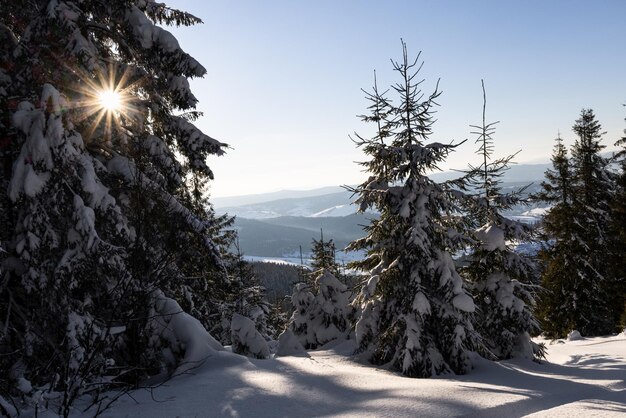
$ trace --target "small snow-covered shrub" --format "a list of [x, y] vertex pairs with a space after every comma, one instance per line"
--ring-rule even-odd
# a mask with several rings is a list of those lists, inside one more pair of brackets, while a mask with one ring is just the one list
[[575, 341], [584, 339], [578, 330], [573, 330], [568, 334], [567, 339], [569, 341]]
[[184, 312], [178, 303], [174, 300], [165, 296], [161, 291], [156, 291], [154, 302], [152, 320], [150, 324], [155, 336], [159, 336], [159, 344], [163, 345], [162, 355], [170, 368], [176, 367], [176, 373], [181, 373], [199, 366], [215, 352], [224, 350], [223, 346], [209, 334], [199, 320]]
[[315, 339], [310, 322], [311, 305], [314, 303], [315, 297], [311, 291], [311, 287], [306, 283], [297, 283], [294, 289], [291, 300], [294, 308], [289, 327], [298, 338], [300, 342], [305, 348], [309, 348], [315, 344]]
[[232, 319], [231, 326], [232, 349], [234, 353], [241, 354], [250, 357], [262, 359], [268, 358], [270, 354], [269, 348], [267, 343], [260, 333], [256, 330], [254, 322], [250, 319], [238, 314], [234, 314]]
[[308, 356], [305, 349], [300, 342], [296, 336], [291, 330], [287, 329], [279, 336], [277, 349], [276, 356], [294, 356], [303, 355]]
[[311, 286], [303, 283], [297, 284], [292, 297], [292, 302], [295, 309], [290, 328], [305, 348], [313, 349], [334, 340], [347, 339], [351, 331], [350, 318], [354, 310], [350, 304], [351, 293], [344, 284], [326, 269], [320, 269], [317, 274], [315, 281], [318, 290], [315, 296], [311, 291]]
[[349, 319], [353, 312], [353, 308], [350, 304], [351, 293], [345, 284], [341, 283], [336, 277], [327, 270], [323, 270], [316, 279], [316, 281], [319, 291], [315, 301], [319, 306], [321, 312], [319, 324], [315, 328], [315, 334], [318, 345], [323, 345], [331, 341], [336, 340], [347, 339], [351, 330]]

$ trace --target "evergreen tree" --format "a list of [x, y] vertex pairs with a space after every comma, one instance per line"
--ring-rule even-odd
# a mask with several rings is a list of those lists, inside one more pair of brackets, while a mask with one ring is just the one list
[[450, 252], [460, 248], [462, 236], [455, 232], [457, 205], [452, 198], [453, 191], [431, 180], [425, 173], [435, 170], [455, 146], [438, 143], [426, 143], [432, 132], [435, 101], [440, 94], [437, 88], [423, 100], [420, 88], [418, 60], [410, 62], [403, 42], [403, 60], [392, 64], [400, 79], [392, 88], [399, 98], [396, 105], [386, 98], [386, 92], [380, 93], [375, 82], [373, 92], [367, 94], [371, 114], [361, 119], [376, 124], [376, 133], [369, 139], [357, 135], [356, 143], [371, 159], [362, 164], [371, 176], [354, 190], [361, 213], [371, 207], [381, 215], [366, 228], [367, 236], [352, 243], [350, 249], [367, 251], [366, 259], [353, 265], [366, 273], [357, 301], [360, 313], [356, 327], [357, 344], [370, 360], [377, 364], [386, 364], [408, 376], [424, 377], [447, 372], [464, 373], [471, 367], [469, 352], [477, 349], [478, 340], [472, 327], [472, 313], [475, 309], [474, 303], [455, 267]]
[[232, 352], [250, 357], [262, 359], [268, 358], [270, 354], [269, 347], [266, 340], [259, 332], [256, 327], [255, 322], [251, 319], [235, 313], [232, 318], [231, 324], [232, 340]]
[[224, 144], [209, 137], [194, 126], [196, 99], [190, 91], [188, 79], [205, 75], [205, 68], [182, 50], [174, 37], [160, 25], [192, 25], [201, 21], [193, 16], [151, 1], [93, 0], [84, 2], [62, 0], [51, 2], [5, 2], [0, 10], [0, 187], [0, 235], [1, 243], [0, 316], [5, 320], [0, 332], [0, 369], [7, 372], [0, 377], [0, 397], [38, 403], [37, 389], [61, 393], [56, 410], [67, 417], [74, 401], [88, 389], [93, 403], [100, 406], [100, 393], [109, 388], [135, 382], [160, 371], [164, 340], [156, 332], [150, 316], [160, 296], [173, 297], [203, 316], [218, 311], [219, 291], [227, 281], [226, 269], [221, 260], [222, 219], [216, 218], [204, 196], [194, 194], [193, 182], [198, 191], [214, 176], [206, 162], [208, 156], [223, 154]]
[[591, 109], [583, 109], [573, 128], [577, 138], [572, 149], [571, 176], [562, 147], [557, 143], [553, 159], [554, 171], [549, 173], [548, 182], [544, 183], [542, 198], [555, 204], [544, 220], [544, 228], [548, 238], [554, 241], [541, 254], [544, 266], [542, 281], [546, 291], [541, 307], [541, 314], [547, 336], [562, 337], [572, 330], [578, 330], [583, 335], [603, 335], [613, 331], [615, 320], [611, 312], [611, 298], [609, 291], [613, 283], [608, 271], [610, 203], [613, 185], [607, 159], [599, 155], [604, 146], [600, 144], [602, 134], [601, 126]]
[[277, 301], [271, 304], [271, 308], [269, 313], [267, 317], [268, 328], [273, 331], [272, 338], [275, 339], [279, 337], [288, 327], [290, 311], [290, 306], [285, 299]]
[[[567, 150], [559, 133], [556, 139], [551, 160], [553, 169], [548, 169], [545, 173], [545, 179], [541, 184], [541, 189], [538, 193], [534, 195], [534, 198], [551, 204], [550, 214], [544, 228], [548, 234], [554, 235], [571, 225], [567, 220], [571, 210], [572, 196], [572, 168], [567, 154]], [[558, 211], [561, 217], [557, 219], [555, 215]]]
[[535, 199], [545, 202], [551, 205], [550, 209], [543, 218], [541, 232], [544, 245], [539, 254], [542, 272], [541, 277], [541, 284], [544, 290], [539, 301], [537, 312], [544, 332], [547, 336], [552, 338], [563, 337], [570, 331], [576, 328], [576, 323], [574, 315], [576, 304], [571, 269], [575, 264], [575, 247], [576, 241], [573, 234], [572, 210], [572, 168], [562, 139], [560, 135], [556, 138], [551, 161], [554, 168], [546, 171], [541, 191], [534, 196]]
[[312, 286], [304, 282], [299, 282], [294, 287], [293, 293], [291, 297], [291, 302], [294, 309], [288, 327], [299, 340], [303, 347], [309, 349], [317, 346], [314, 331], [310, 325], [311, 317], [311, 313], [316, 313], [312, 307], [316, 296], [312, 292]]
[[538, 324], [532, 313], [534, 303], [533, 278], [536, 271], [535, 265], [529, 258], [518, 253], [511, 248], [511, 242], [523, 242], [531, 239], [529, 227], [521, 222], [506, 218], [502, 213], [517, 204], [523, 203], [520, 197], [521, 190], [514, 193], [502, 193], [500, 186], [500, 178], [508, 168], [514, 155], [492, 161], [494, 145], [492, 136], [495, 131], [495, 122], [487, 124], [485, 119], [486, 105], [486, 96], [483, 81], [483, 115], [482, 126], [473, 126], [479, 146], [478, 153], [483, 161], [476, 167], [470, 166], [469, 177], [469, 187], [476, 192], [469, 201], [470, 212], [475, 241], [471, 247], [472, 253], [469, 266], [463, 270], [472, 287], [474, 299], [478, 308], [475, 318], [476, 329], [484, 339], [486, 347], [499, 359], [511, 358], [515, 354], [535, 358], [543, 357], [543, 349], [531, 341], [530, 335], [538, 332]]
[[610, 235], [611, 239], [610, 250], [611, 260], [610, 264], [611, 268], [611, 276], [614, 281], [614, 287], [611, 292], [615, 296], [614, 309], [615, 313], [614, 317], [617, 319], [620, 330], [626, 329], [626, 130], [624, 130], [625, 136], [618, 140], [615, 145], [621, 148], [615, 156], [615, 160], [619, 166], [619, 171], [617, 175], [615, 193], [611, 205], [611, 212]]
[[346, 285], [339, 280], [339, 266], [335, 260], [335, 247], [332, 240], [324, 241], [322, 232], [319, 240], [313, 240], [311, 265], [314, 270], [307, 274], [307, 281], [296, 284], [292, 298], [294, 310], [289, 327], [304, 347], [308, 349], [314, 349], [331, 341], [348, 338], [351, 328], [354, 310], [350, 304], [353, 295]]
[[600, 143], [602, 135], [601, 126], [591, 109], [583, 109], [573, 128], [577, 138], [572, 149], [572, 165], [573, 169], [572, 186], [572, 222], [575, 260], [574, 273], [574, 288], [575, 302], [574, 311], [576, 329], [584, 335], [604, 335], [613, 331], [614, 324], [610, 309], [610, 296], [608, 292], [611, 284], [608, 268], [609, 241], [608, 228], [610, 213], [609, 203], [612, 197], [613, 184], [608, 167], [608, 160], [599, 154], [604, 147]]
[[315, 349], [331, 341], [348, 339], [351, 329], [351, 319], [354, 310], [350, 304], [352, 293], [347, 289], [346, 285], [342, 283], [328, 270], [319, 269], [315, 281], [316, 295], [311, 291], [313, 287], [305, 283], [300, 283], [296, 285], [292, 299], [294, 310], [289, 327], [305, 349]]
[[323, 232], [324, 231], [320, 230], [320, 240], [313, 239], [312, 246], [312, 251], [311, 268], [314, 273], [321, 269], [325, 269], [338, 278], [341, 276], [339, 264], [336, 261], [336, 248], [333, 240], [324, 241]]
[[236, 253], [224, 255], [225, 262], [228, 273], [228, 281], [224, 296], [219, 304], [219, 320], [210, 321], [213, 325], [210, 331], [221, 343], [227, 345], [232, 344], [231, 338], [231, 324], [234, 314], [238, 314], [251, 320], [262, 337], [267, 340], [277, 338], [278, 332], [268, 324], [268, 318], [273, 307], [265, 298], [265, 288], [261, 286], [250, 264], [243, 257], [237, 238], [235, 238], [235, 244]]

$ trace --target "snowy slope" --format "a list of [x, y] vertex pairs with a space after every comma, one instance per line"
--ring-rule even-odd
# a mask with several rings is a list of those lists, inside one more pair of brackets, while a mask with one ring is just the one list
[[486, 417], [617, 417], [626, 415], [626, 334], [617, 336], [549, 344], [549, 363], [538, 364], [527, 361], [505, 361], [498, 363], [477, 359], [475, 369], [468, 375], [426, 379], [412, 379], [356, 362], [348, 356], [352, 348], [349, 341], [329, 349], [310, 352], [311, 357], [282, 357], [270, 360], [250, 360], [223, 352], [209, 361], [207, 365], [151, 391], [135, 391], [131, 397], [123, 397], [104, 417], [303, 417], [322, 416], [345, 417], [442, 417], [463, 416]]
[[339, 205], [329, 208], [325, 209], [309, 216], [313, 217], [341, 217], [350, 215], [356, 213], [356, 206], [352, 205]]
[[212, 204], [219, 209], [227, 207], [236, 207], [246, 205], [250, 205], [269, 202], [279, 200], [289, 199], [308, 198], [330, 194], [345, 192], [345, 188], [338, 186], [330, 186], [308, 190], [284, 190], [275, 192], [247, 195], [242, 195], [226, 197], [215, 197], [211, 199]]
[[[218, 214], [227, 213], [232, 216], [235, 216], [252, 219], [264, 219], [285, 216], [302, 216], [307, 217], [331, 208], [339, 206], [350, 206], [352, 193], [346, 190], [321, 195], [289, 198], [232, 206], [222, 206], [214, 205]], [[356, 212], [355, 206], [354, 209], [349, 214]]]

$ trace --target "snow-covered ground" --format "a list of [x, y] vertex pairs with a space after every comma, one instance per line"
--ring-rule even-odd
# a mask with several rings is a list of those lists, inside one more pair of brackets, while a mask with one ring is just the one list
[[301, 261], [299, 257], [276, 257], [254, 256], [244, 255], [244, 259], [249, 262], [261, 262], [268, 263], [285, 264], [299, 266], [303, 263], [307, 266], [310, 262], [310, 258], [305, 258]]
[[[298, 266], [304, 264], [304, 266], [310, 266], [312, 261], [311, 257], [311, 253], [304, 253], [302, 261], [299, 256], [294, 254], [289, 254], [282, 257], [276, 257], [254, 256], [244, 255], [244, 260], [251, 262], [261, 262], [293, 265]], [[344, 265], [354, 261], [362, 260], [365, 256], [364, 251], [352, 251], [348, 252], [342, 251], [337, 251], [335, 257], [336, 262], [341, 265]]]
[[391, 372], [355, 362], [349, 355], [352, 349], [350, 341], [326, 349], [309, 352], [310, 357], [282, 357], [266, 360], [252, 360], [225, 352], [217, 352], [195, 371], [175, 378], [153, 391], [140, 390], [120, 399], [103, 417], [182, 417], [305, 417], [322, 416], [345, 417], [452, 417], [461, 416], [484, 417], [626, 417], [626, 334], [615, 336], [552, 343], [548, 341], [548, 361], [543, 364], [517, 360], [496, 363], [476, 358], [476, 368], [469, 375], [419, 379], [405, 378]]

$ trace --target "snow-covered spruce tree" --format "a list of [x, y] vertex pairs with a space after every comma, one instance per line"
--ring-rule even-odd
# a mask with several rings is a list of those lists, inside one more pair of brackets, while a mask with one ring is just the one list
[[463, 269], [463, 274], [472, 285], [474, 300], [478, 308], [475, 317], [475, 328], [483, 338], [487, 349], [499, 359], [508, 359], [515, 355], [536, 358], [543, 357], [543, 349], [531, 341], [530, 335], [538, 332], [538, 324], [532, 313], [535, 294], [533, 280], [536, 269], [535, 262], [511, 249], [512, 242], [523, 242], [531, 239], [530, 228], [518, 221], [506, 218], [502, 213], [522, 201], [522, 190], [512, 193], [502, 193], [501, 188], [501, 177], [509, 167], [514, 155], [492, 160], [494, 146], [493, 135], [497, 122], [487, 123], [485, 119], [486, 107], [486, 95], [483, 81], [483, 117], [481, 126], [472, 125], [478, 146], [477, 154], [482, 158], [479, 166], [470, 166], [467, 178], [471, 195], [467, 201], [474, 239], [469, 265]]
[[614, 281], [614, 289], [612, 289], [616, 299], [614, 305], [620, 331], [626, 329], [626, 130], [624, 130], [624, 136], [614, 144], [621, 148], [615, 157], [615, 161], [619, 164], [619, 171], [617, 175], [615, 193], [612, 200], [611, 207], [610, 235], [611, 239], [610, 249], [611, 251], [611, 276]]
[[576, 295], [574, 285], [576, 281], [572, 279], [571, 270], [575, 263], [577, 241], [574, 239], [572, 213], [572, 171], [566, 148], [559, 134], [556, 139], [551, 159], [553, 168], [545, 171], [545, 179], [541, 184], [541, 190], [532, 198], [550, 204], [550, 209], [543, 218], [540, 233], [544, 244], [538, 255], [540, 261], [542, 290], [537, 307], [537, 316], [540, 320], [542, 329], [545, 335], [552, 338], [563, 337], [570, 331], [576, 328], [574, 316], [576, 301]]
[[573, 128], [577, 138], [572, 149], [572, 233], [572, 250], [574, 264], [570, 269], [574, 302], [572, 307], [574, 321], [573, 326], [584, 335], [604, 335], [613, 331], [615, 325], [610, 309], [610, 296], [608, 292], [612, 281], [608, 274], [609, 250], [608, 228], [610, 217], [610, 206], [613, 184], [608, 166], [608, 160], [599, 154], [604, 147], [600, 143], [602, 134], [600, 125], [591, 109], [583, 109]]
[[335, 247], [332, 241], [324, 241], [323, 234], [319, 241], [313, 239], [312, 258], [312, 265], [318, 268], [308, 274], [306, 282], [296, 284], [292, 298], [292, 302], [294, 309], [289, 327], [305, 348], [314, 349], [331, 341], [345, 339], [349, 337], [354, 310], [350, 303], [353, 295], [346, 285], [339, 280], [339, 267], [334, 258]]
[[312, 292], [312, 285], [305, 282], [300, 282], [295, 284], [291, 298], [291, 302], [293, 307], [293, 311], [289, 322], [288, 327], [298, 339], [305, 348], [310, 348], [316, 346], [316, 342], [314, 332], [310, 326], [312, 306], [316, 296]]
[[351, 329], [351, 319], [353, 315], [353, 308], [350, 303], [352, 294], [347, 288], [345, 284], [341, 283], [329, 270], [319, 269], [315, 281], [316, 295], [312, 291], [311, 286], [305, 283], [297, 283], [292, 298], [294, 310], [289, 327], [306, 349], [314, 349], [331, 341], [348, 339]]
[[86, 392], [98, 406], [100, 390], [136, 382], [149, 374], [159, 372], [163, 343], [149, 317], [155, 312], [155, 298], [176, 297], [197, 312], [216, 311], [214, 291], [227, 280], [219, 253], [219, 223], [205, 205], [190, 206], [194, 198], [188, 182], [204, 183], [213, 176], [205, 161], [209, 155], [221, 155], [225, 145], [203, 134], [192, 123], [196, 100], [189, 89], [188, 78], [203, 76], [206, 70], [180, 48], [175, 38], [158, 24], [194, 25], [200, 19], [149, 0], [92, 0], [81, 2], [59, 1], [5, 2], [0, 9], [0, 112], [0, 185], [2, 255], [0, 286], [0, 370], [0, 397], [14, 400], [21, 409], [41, 400], [41, 389], [49, 393], [46, 401], [62, 415], [69, 415], [74, 401]]
[[548, 242], [547, 248], [540, 253], [543, 266], [542, 283], [546, 290], [542, 298], [539, 311], [543, 326], [547, 336], [562, 337], [572, 330], [578, 330], [584, 335], [594, 335], [605, 334], [613, 331], [616, 317], [611, 311], [615, 295], [610, 294], [615, 284], [608, 267], [611, 253], [609, 243], [611, 239], [609, 229], [613, 182], [607, 159], [601, 156], [601, 127], [592, 110], [583, 109], [573, 128], [577, 138], [572, 150], [572, 156], [568, 163], [563, 146], [557, 143], [553, 159], [554, 171], [547, 172], [547, 181], [543, 185], [543, 192], [538, 197], [553, 204], [544, 221], [545, 238]]
[[381, 215], [366, 228], [367, 236], [352, 243], [348, 249], [367, 251], [366, 259], [352, 265], [366, 273], [357, 301], [360, 312], [356, 326], [356, 338], [360, 349], [374, 364], [384, 364], [411, 377], [426, 377], [447, 372], [466, 373], [471, 367], [469, 352], [477, 349], [480, 343], [472, 325], [473, 301], [455, 267], [450, 253], [460, 247], [463, 238], [456, 230], [458, 208], [453, 197], [453, 191], [433, 181], [425, 174], [436, 169], [455, 146], [438, 143], [427, 143], [432, 131], [435, 100], [440, 94], [437, 88], [423, 100], [420, 88], [418, 59], [410, 63], [404, 42], [402, 62], [391, 62], [401, 81], [391, 87], [397, 95], [397, 104], [386, 98], [386, 94], [379, 92], [375, 81], [373, 93], [367, 93], [371, 114], [361, 119], [376, 124], [376, 132], [372, 138], [357, 137], [356, 142], [371, 159], [362, 163], [370, 174], [369, 178], [353, 191], [359, 195], [356, 201], [361, 212], [371, 208]]
[[236, 313], [253, 321], [256, 329], [266, 340], [277, 338], [279, 333], [268, 324], [268, 317], [273, 307], [265, 298], [265, 288], [261, 286], [250, 265], [244, 258], [239, 246], [238, 239], [235, 240], [235, 253], [225, 255], [225, 264], [229, 274], [229, 279], [224, 291], [224, 295], [219, 303], [219, 312], [210, 329], [212, 335], [216, 337], [221, 343], [227, 345], [232, 344], [231, 337], [231, 321]]
[[311, 268], [314, 273], [321, 269], [325, 269], [338, 278], [341, 276], [340, 267], [336, 260], [336, 247], [332, 239], [324, 241], [323, 232], [321, 229], [319, 240], [313, 239], [312, 246], [312, 251]]
[[349, 337], [352, 328], [351, 323], [355, 309], [350, 304], [353, 294], [331, 271], [324, 269], [320, 269], [315, 280], [318, 293], [314, 301], [316, 307], [312, 327], [314, 331], [317, 345], [320, 346], [332, 341], [346, 339]]
[[231, 336], [233, 352], [250, 357], [262, 359], [268, 358], [270, 354], [269, 348], [266, 339], [259, 333], [253, 320], [236, 313], [232, 316], [231, 327], [232, 336]]

